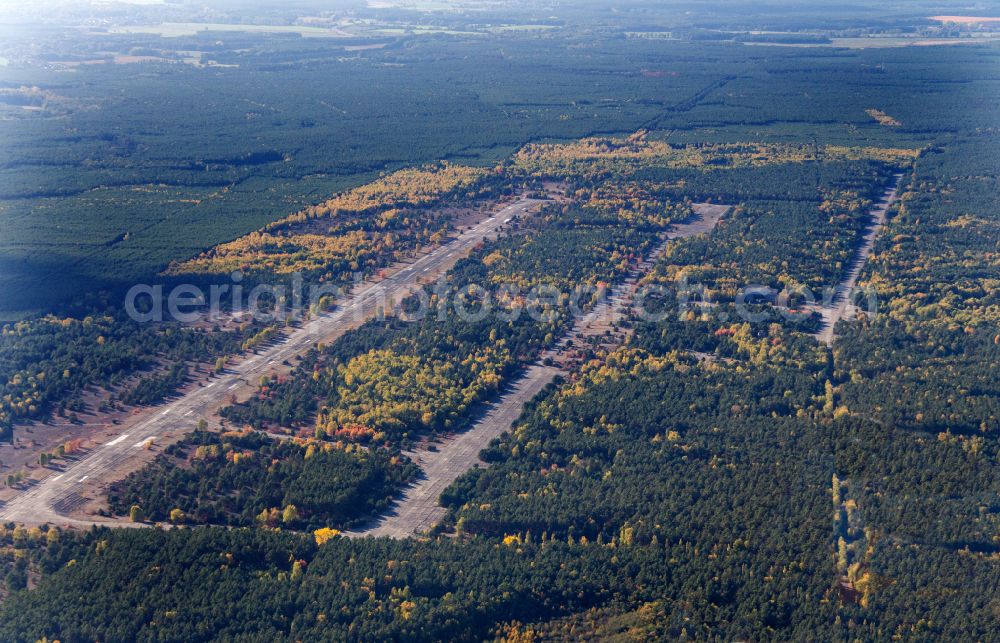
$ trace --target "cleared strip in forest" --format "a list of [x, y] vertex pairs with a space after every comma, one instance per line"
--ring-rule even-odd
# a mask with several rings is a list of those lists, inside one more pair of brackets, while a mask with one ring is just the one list
[[811, 308], [821, 315], [823, 322], [820, 330], [814, 337], [831, 347], [835, 338], [835, 329], [837, 322], [844, 318], [852, 306], [851, 295], [858, 281], [860, 274], [872, 252], [875, 241], [885, 226], [889, 209], [898, 200], [898, 189], [902, 174], [897, 174], [886, 190], [881, 201], [874, 205], [870, 211], [871, 219], [866, 229], [847, 274], [842, 282], [838, 285], [829, 301]]
[[[665, 236], [664, 241], [651, 252], [648, 257], [636, 266], [623, 281], [615, 286], [606, 298], [597, 304], [590, 313], [580, 319], [574, 329], [573, 337], [591, 337], [613, 333], [623, 320], [627, 309], [633, 302], [638, 289], [640, 279], [651, 270], [654, 264], [664, 253], [670, 241], [678, 239], [687, 238], [711, 232], [733, 206], [703, 203], [691, 205], [697, 217], [673, 226]], [[620, 341], [625, 338], [615, 335], [611, 341]], [[565, 338], [560, 346], [565, 346], [571, 338]]]
[[0, 507], [0, 520], [33, 524], [51, 523], [81, 526], [100, 524], [119, 526], [136, 526], [124, 521], [76, 519], [66, 516], [67, 509], [74, 511], [80, 506], [75, 499], [92, 493], [91, 487], [105, 481], [123, 466], [138, 457], [137, 449], [152, 443], [157, 436], [180, 435], [193, 430], [192, 411], [202, 417], [209, 417], [214, 409], [227, 399], [231, 385], [250, 382], [271, 371], [273, 364], [306, 352], [317, 342], [329, 342], [376, 314], [383, 301], [399, 301], [419, 285], [422, 279], [442, 274], [486, 239], [493, 237], [508, 219], [523, 216], [543, 202], [537, 199], [522, 198], [498, 210], [490, 217], [459, 234], [454, 240], [424, 255], [381, 281], [367, 282], [358, 288], [335, 310], [312, 319], [275, 343], [260, 347], [258, 353], [250, 353], [204, 387], [198, 387], [158, 408], [142, 414], [132, 424], [119, 426], [120, 431], [139, 441], [110, 442], [89, 451], [77, 460], [67, 464], [58, 477], [51, 475], [31, 483]]
[[446, 511], [438, 502], [441, 493], [455, 480], [470, 469], [485, 465], [478, 455], [490, 442], [511, 428], [523, 411], [526, 404], [535, 397], [565, 369], [546, 365], [558, 357], [575, 340], [590, 333], [594, 327], [619, 318], [623, 309], [632, 301], [639, 279], [653, 267], [655, 261], [664, 251], [669, 241], [710, 232], [732, 206], [700, 204], [695, 206], [696, 219], [673, 227], [661, 244], [600, 302], [585, 315], [580, 317], [569, 332], [522, 375], [469, 430], [451, 436], [441, 444], [434, 445], [435, 450], [423, 449], [407, 453], [421, 468], [423, 477], [408, 487], [386, 512], [364, 527], [343, 533], [347, 537], [381, 536], [404, 538], [427, 532], [444, 517]]
[[556, 367], [533, 364], [506, 394], [493, 404], [472, 429], [450, 437], [442, 444], [436, 445], [437, 451], [423, 450], [407, 454], [421, 467], [423, 476], [419, 481], [405, 489], [402, 495], [387, 512], [370, 525], [358, 530], [344, 533], [348, 536], [384, 536], [402, 538], [428, 531], [440, 521], [446, 510], [437, 503], [441, 493], [456, 479], [470, 469], [480, 465], [479, 452], [492, 440], [508, 430], [521, 414], [525, 404], [545, 388], [562, 371]]
[[677, 103], [666, 108], [663, 113], [654, 117], [644, 125], [642, 129], [649, 131], [660, 129], [661, 123], [668, 115], [689, 112], [699, 105], [702, 101], [715, 91], [724, 87], [738, 77], [734, 75], [729, 75], [714, 81], [691, 96]]

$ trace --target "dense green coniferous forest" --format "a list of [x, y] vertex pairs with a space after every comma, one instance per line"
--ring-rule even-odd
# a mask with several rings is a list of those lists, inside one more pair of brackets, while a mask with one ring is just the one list
[[[999, 51], [988, 27], [947, 27], [891, 6], [847, 16], [826, 6], [785, 18], [765, 8], [703, 9], [703, 25], [636, 2], [620, 17], [591, 6], [561, 21], [518, 12], [499, 30], [496, 7], [473, 14], [391, 9], [389, 23], [341, 21], [357, 42], [236, 32], [178, 36], [174, 50], [204, 46], [203, 66], [153, 60], [70, 72], [18, 62], [0, 70], [2, 109], [38, 98], [32, 91], [5, 91], [30, 76], [48, 96], [44, 109], [0, 121], [11, 142], [11, 161], [0, 168], [1, 292], [14, 292], [27, 276], [74, 267], [72, 281], [1, 301], [24, 319], [7, 323], [0, 338], [0, 437], [17, 440], [26, 421], [64, 417], [101, 389], [115, 406], [154, 406], [238, 354], [265, 348], [296, 326], [244, 322], [220, 326], [134, 322], [120, 308], [120, 287], [136, 279], [207, 280], [236, 268], [261, 281], [301, 268], [310, 282], [345, 282], [352, 271], [372, 275], [423, 247], [439, 247], [503, 200], [531, 193], [543, 202], [394, 309], [290, 360], [285, 373], [255, 380], [251, 397], [227, 400], [210, 429], [204, 424], [107, 488], [107, 514], [135, 528], [8, 524], [0, 526], [0, 641], [405, 640], [916, 640], [989, 641], [1000, 631], [1000, 307]], [[439, 497], [444, 517], [432, 531], [410, 538], [353, 538], [333, 530], [363, 527], [424, 476], [420, 455], [473, 426], [546, 354], [557, 376]], [[845, 314], [830, 345], [818, 340], [820, 314], [782, 296], [834, 287], [850, 276], [879, 200], [893, 184], [899, 193], [857, 279], [878, 306]], [[572, 295], [589, 310], [595, 288], [628, 280], [653, 289], [653, 319], [629, 303], [605, 334], [577, 338], [552, 361], [555, 345], [573, 326]], [[664, 234], [707, 203], [733, 206], [702, 235], [666, 241]], [[480, 319], [458, 313], [482, 303], [468, 284], [492, 288], [496, 310]], [[160, 36], [117, 33], [116, 42], [162, 45]], [[5, 469], [7, 502], [29, 487]], [[747, 287], [766, 287], [768, 295], [747, 305], [740, 297]], [[432, 314], [414, 319], [406, 314], [425, 299]], [[79, 45], [73, 56], [103, 55], [95, 45]], [[934, 43], [964, 35], [980, 44]], [[43, 240], [55, 247], [43, 266]], [[550, 286], [562, 295], [534, 300]]]

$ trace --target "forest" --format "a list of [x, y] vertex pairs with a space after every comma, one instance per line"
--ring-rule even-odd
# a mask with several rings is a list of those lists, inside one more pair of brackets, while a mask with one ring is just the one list
[[170, 276], [217, 275], [239, 271], [253, 279], [300, 273], [308, 280], [345, 284], [356, 274], [369, 276], [374, 270], [410, 256], [418, 248], [433, 242], [439, 243], [450, 230], [452, 222], [444, 205], [453, 204], [471, 206], [500, 192], [497, 177], [486, 170], [443, 163], [436, 166], [400, 170], [272, 223], [244, 237], [218, 246], [195, 258], [169, 267], [166, 272]]
[[[254, 323], [237, 330], [209, 330], [185, 327], [178, 324], [152, 325], [135, 322], [122, 312], [110, 310], [105, 314], [61, 318], [52, 316], [6, 324], [0, 330], [0, 439], [9, 441], [14, 423], [20, 420], [43, 420], [53, 413], [63, 416], [69, 411], [80, 410], [83, 404], [82, 393], [87, 386], [101, 386], [120, 393], [111, 396], [127, 404], [153, 404], [174, 393], [187, 377], [186, 362], [205, 361], [240, 352], [246, 336], [254, 330]], [[163, 374], [141, 375], [138, 382], [130, 383], [137, 373], [161, 367], [165, 363], [170, 365]]]
[[[14, 421], [46, 419], [53, 411], [60, 415], [82, 408], [81, 392], [87, 387], [99, 386], [111, 391], [111, 403], [153, 405], [176, 393], [188, 380], [188, 361], [210, 362], [253, 349], [277, 337], [279, 329], [250, 319], [234, 328], [195, 328], [170, 321], [156, 325], [137, 322], [104, 295], [91, 295], [66, 310], [65, 316], [46, 315], [4, 324], [0, 336], [0, 440], [11, 440]], [[452, 227], [446, 206], [454, 203], [473, 204], [496, 197], [504, 189], [495, 176], [473, 168], [444, 164], [400, 171], [330, 199], [233, 242], [223, 244], [204, 255], [170, 267], [167, 274], [176, 281], [205, 279], [236, 270], [246, 274], [245, 286], [296, 272], [312, 283], [351, 284], [355, 274], [367, 276], [413, 254], [419, 247], [441, 242]], [[295, 231], [307, 227], [308, 234]]]
[[[231, 421], [307, 422], [317, 412], [320, 443], [293, 445], [252, 432], [226, 436], [201, 433], [114, 489], [114, 510], [162, 521], [260, 526], [237, 531], [101, 532], [75, 537], [74, 563], [53, 574], [48, 545], [10, 566], [8, 585], [17, 590], [29, 572], [43, 575], [38, 588], [5, 600], [5, 633], [102, 633], [110, 638], [220, 636], [267, 632], [273, 637], [472, 639], [496, 633], [585, 631], [617, 620], [654, 636], [797, 637], [822, 633], [829, 638], [930, 635], [973, 639], [990, 630], [989, 606], [980, 599], [995, 582], [995, 514], [988, 510], [995, 448], [988, 427], [977, 432], [928, 431], [927, 441], [889, 414], [881, 421], [866, 412], [863, 379], [906, 374], [886, 358], [899, 352], [899, 340], [877, 341], [879, 324], [852, 323], [830, 357], [799, 329], [776, 324], [736, 328], [732, 334], [709, 333], [727, 361], [700, 361], [679, 351], [685, 338], [716, 326], [638, 324], [628, 346], [593, 358], [563, 385], [552, 388], [528, 410], [513, 432], [482, 453], [491, 466], [464, 476], [441, 496], [450, 513], [442, 529], [460, 536], [404, 542], [329, 540], [318, 546], [295, 530], [349, 525], [359, 511], [376, 512], [413, 470], [375, 458], [382, 491], [341, 504], [366, 474], [341, 444], [406, 439], [385, 416], [415, 431], [446, 428], [422, 413], [461, 407], [469, 392], [439, 404], [368, 416], [372, 430], [356, 431], [334, 412], [378, 400], [358, 382], [420, 381], [424, 404], [437, 376], [425, 359], [507, 345], [530, 357], [556, 327], [526, 325], [528, 344], [491, 332], [519, 325], [455, 327], [393, 319], [368, 324], [330, 347], [309, 353], [289, 380], [264, 384], [255, 403], [231, 410]], [[616, 279], [599, 254], [534, 253], [574, 231], [578, 247], [588, 221], [607, 221], [607, 210], [593, 205], [581, 209], [552, 206], [532, 234], [513, 234], [485, 246], [455, 268], [450, 281], [517, 277], [529, 286], [539, 279]], [[967, 297], [970, 307], [951, 314], [904, 305], [906, 284], [895, 280], [888, 323], [945, 327], [989, 319], [989, 301]], [[128, 577], [129, 593], [102, 591], [104, 614], [123, 613], [140, 596], [149, 596], [139, 617], [111, 621], [71, 610], [54, 614], [48, 592], [88, 592]], [[852, 541], [841, 553], [850, 593], [839, 590], [832, 498], [851, 490]], [[927, 367], [928, 359], [978, 360], [976, 332], [964, 332], [923, 358], [904, 349], [899, 356]], [[234, 591], [259, 608], [281, 600], [281, 617], [267, 621], [232, 611], [241, 603], [224, 598]], [[914, 261], [909, 247], [897, 241], [878, 261]], [[966, 236], [964, 223], [939, 227], [945, 245]], [[921, 202], [907, 195], [896, 214], [902, 226]], [[658, 272], [683, 261], [684, 240], [660, 262]], [[950, 594], [946, 604], [918, 592], [930, 582]], [[957, 620], [946, 605], [983, 605], [980, 611]], [[929, 525], [917, 517], [932, 509], [954, 519]], [[181, 584], [209, 593], [198, 602], [174, 589]], [[988, 253], [996, 240], [980, 233], [974, 240]], [[338, 471], [338, 486], [324, 490], [331, 470]], [[136, 566], [161, 569], [156, 575], [136, 575]], [[337, 617], [311, 606], [339, 605]], [[883, 351], [868, 367], [861, 356]], [[961, 583], [937, 575], [947, 568]], [[878, 262], [865, 277], [877, 282]], [[510, 589], [496, 593], [496, 577]], [[854, 334], [869, 336], [855, 346]]]
[[[595, 79], [587, 67], [552, 60], [550, 48], [532, 38], [507, 37], [486, 41], [417, 37], [385, 48], [361, 49], [346, 57], [341, 43], [313, 46], [278, 41], [260, 51], [232, 35], [220, 41], [207, 36], [188, 42], [192, 50], [217, 51], [229, 67], [198, 68], [188, 65], [80, 65], [72, 76], [45, 68], [0, 67], [3, 85], [45, 87], [50, 111], [15, 111], [11, 120], [0, 120], [0, 133], [13, 157], [0, 170], [0, 215], [5, 222], [0, 241], [0, 310], [6, 315], [23, 315], [74, 301], [80, 293], [100, 289], [115, 293], [221, 243], [227, 243], [393, 171], [443, 161], [489, 167], [535, 137], [574, 138], [601, 131], [634, 131], [668, 103], [680, 100], [715, 80], [716, 71], [702, 65], [679, 79], [638, 78], [634, 71], [662, 53], [628, 49], [612, 40], [589, 45], [594, 64], [618, 70]], [[68, 120], [74, 133], [67, 134], [62, 124]], [[246, 51], [229, 59], [228, 50]]]
[[[0, 641], [340, 640], [678, 640], [995, 640], [1000, 612], [1000, 389], [993, 371], [1000, 354], [1000, 168], [996, 115], [1000, 106], [999, 50], [990, 46], [854, 49], [620, 38], [594, 32], [572, 40], [555, 36], [415, 39], [320, 66], [345, 70], [341, 95], [324, 85], [322, 100], [348, 113], [306, 99], [317, 72], [259, 52], [225, 54], [245, 67], [217, 72], [220, 105], [247, 79], [286, 73], [285, 89], [259, 88], [277, 112], [244, 103], [224, 117], [260, 124], [253, 150], [212, 139], [197, 161], [181, 167], [137, 144], [135, 173], [169, 165], [164, 191], [215, 177], [240, 194], [225, 207], [256, 204], [224, 224], [199, 212], [187, 234], [131, 265], [115, 249], [98, 260], [144, 274], [164, 269], [178, 278], [244, 269], [262, 276], [303, 268], [311, 280], [339, 280], [351, 269], [371, 272], [450, 229], [456, 204], [478, 208], [514, 192], [545, 193], [548, 203], [458, 261], [445, 278], [332, 342], [293, 358], [289, 375], [262, 377], [251, 396], [223, 409], [225, 431], [196, 430], [110, 489], [109, 508], [143, 528], [68, 530], [7, 524], [0, 527]], [[93, 304], [6, 324], [0, 337], [0, 381], [5, 425], [71, 409], [88, 385], [113, 386], [123, 403], [154, 403], [205, 362], [260, 346], [280, 331], [259, 325], [223, 330], [133, 324]], [[352, 538], [339, 533], [382, 512], [420, 472], [417, 445], [464, 429], [568, 331], [573, 295], [592, 306], [594, 288], [621, 282], [699, 202], [734, 206], [709, 235], [669, 241], [641, 284], [661, 286], [652, 303], [669, 314], [650, 320], [628, 305], [616, 333], [572, 349], [575, 359], [480, 456], [484, 465], [465, 472], [439, 496], [446, 519], [421, 538]], [[843, 318], [831, 347], [817, 340], [818, 316], [773, 297], [740, 308], [737, 293], [749, 284], [780, 292], [836, 286], [854, 259], [872, 207], [899, 175], [899, 196], [859, 280], [877, 294], [878, 310]], [[166, 68], [130, 78], [143, 96], [193, 70]], [[65, 199], [77, 199], [111, 169], [97, 167], [65, 183]], [[63, 148], [69, 168], [96, 146], [125, 141], [80, 139]], [[491, 287], [492, 315], [458, 315], [484, 303], [470, 283]], [[30, 130], [51, 125], [28, 119], [14, 151], [21, 155]], [[685, 306], [685, 284], [700, 286], [701, 304]], [[144, 177], [125, 177], [102, 191], [143, 183]], [[63, 92], [104, 91], [69, 82]], [[371, 102], [388, 111], [359, 116]], [[319, 56], [322, 44], [293, 46]], [[377, 133], [356, 126], [375, 120]]]
[[[972, 127], [990, 118], [990, 76], [996, 53], [988, 49], [932, 48], [925, 51], [768, 48], [733, 46], [678, 40], [654, 41], [590, 32], [561, 38], [508, 34], [494, 38], [411, 37], [344, 56], [343, 43], [276, 41], [263, 48], [249, 38], [204, 36], [171, 44], [210, 53], [232, 67], [199, 68], [188, 65], [79, 65], [73, 75], [43, 68], [3, 67], [0, 79], [9, 87], [36, 87], [45, 92], [47, 111], [18, 110], [0, 128], [13, 158], [0, 171], [0, 213], [7, 222], [0, 247], [0, 302], [6, 315], [18, 315], [72, 301], [83, 291], [120, 288], [318, 203], [331, 194], [355, 188], [387, 172], [442, 160], [487, 167], [534, 140], [634, 132], [640, 128], [673, 132], [671, 142], [757, 142], [808, 144], [818, 137], [832, 145], [912, 148], [931, 133]], [[873, 109], [893, 116], [901, 126], [884, 128], [867, 113]], [[60, 124], [67, 118], [75, 133], [67, 136]], [[131, 47], [157, 47], [137, 37]], [[956, 76], [976, 83], [949, 82]], [[944, 82], [952, 91], [935, 91]], [[92, 55], [95, 44], [82, 45]]]
[[[267, 383], [256, 398], [222, 411], [227, 419], [261, 428], [269, 424], [294, 427], [313, 422], [316, 435], [338, 438], [349, 436], [379, 442], [388, 440], [397, 445], [424, 433], [458, 429], [478, 404], [495, 394], [523, 365], [538, 358], [539, 353], [565, 331], [571, 320], [571, 293], [582, 286], [613, 282], [653, 244], [657, 227], [642, 223], [628, 225], [598, 209], [552, 205], [535, 221], [476, 250], [471, 257], [461, 260], [447, 276], [443, 287], [426, 285], [423, 295], [429, 312], [409, 323], [407, 311], [421, 302], [419, 294], [400, 304], [398, 316], [369, 322], [326, 348], [307, 353], [287, 380]], [[499, 289], [491, 298], [492, 309], [481, 309], [482, 301], [470, 285]], [[543, 297], [542, 287], [556, 287], [559, 298]], [[589, 304], [593, 294], [581, 289], [582, 304]]]
[[219, 433], [196, 431], [170, 447], [149, 466], [113, 485], [108, 495], [111, 511], [123, 515], [140, 516], [146, 520], [179, 524], [203, 524], [279, 526], [289, 529], [317, 529], [349, 526], [384, 509], [402, 486], [414, 477], [417, 468], [404, 457], [342, 444], [281, 441], [253, 431]]

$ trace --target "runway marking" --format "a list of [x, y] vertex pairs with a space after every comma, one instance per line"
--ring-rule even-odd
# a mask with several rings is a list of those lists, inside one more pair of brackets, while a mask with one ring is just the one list
[[[478, 243], [503, 229], [497, 218], [513, 213], [516, 207], [512, 205], [490, 214], [490, 219], [416, 260], [408, 268], [388, 277], [381, 284], [369, 284], [351, 292], [350, 298], [333, 311], [323, 313], [302, 327], [305, 333], [280, 338], [286, 352], [269, 353], [269, 346], [260, 353], [244, 356], [243, 362], [234, 366], [236, 377], [247, 377], [256, 370], [260, 370], [269, 355], [275, 355], [272, 364], [286, 355], [287, 351], [299, 354], [316, 342], [317, 338], [309, 335], [337, 329], [335, 325], [348, 320], [360, 320], [361, 314], [367, 318], [384, 298], [397, 293], [400, 287], [422, 288], [416, 281], [417, 271], [443, 270], [447, 259], [466, 254]], [[103, 459], [108, 459], [115, 462], [134, 456], [124, 452], [110, 452], [110, 458], [90, 458], [86, 456], [76, 465], [55, 476], [45, 478], [42, 485], [24, 492], [20, 497], [23, 501], [7, 507], [2, 515], [32, 511], [31, 503], [38, 502], [41, 509], [47, 506], [46, 490], [53, 488], [44, 486], [67, 475], [71, 478], [87, 470], [95, 471], [95, 483], [105, 476]], [[191, 403], [200, 405], [215, 398], [211, 389], [220, 383], [232, 390], [243, 384], [253, 384], [239, 380], [228, 385], [224, 377], [206, 383], [204, 387], [183, 394]], [[156, 410], [150, 410], [150, 415], [129, 428], [133, 431], [141, 433], [164, 424], [171, 424], [170, 432], [182, 430], [171, 422], [158, 422]], [[174, 412], [188, 416], [192, 413], [205, 412], [201, 409], [190, 409], [176, 402], [160, 409], [159, 415], [162, 419]], [[134, 443], [133, 449], [151, 445], [159, 437], [154, 435]], [[104, 446], [118, 444], [131, 434], [125, 434], [107, 442]], [[92, 478], [89, 474], [79, 478], [79, 482]]]

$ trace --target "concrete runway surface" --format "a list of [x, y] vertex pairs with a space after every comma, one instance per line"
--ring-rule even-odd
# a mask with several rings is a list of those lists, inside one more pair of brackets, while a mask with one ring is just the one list
[[710, 232], [731, 207], [726, 205], [696, 204], [693, 209], [698, 216], [693, 220], [672, 226], [662, 242], [596, 305], [576, 320], [572, 328], [554, 347], [526, 370], [469, 430], [449, 437], [433, 451], [423, 449], [407, 453], [422, 468], [422, 477], [406, 489], [387, 511], [364, 527], [344, 532], [347, 537], [383, 536], [402, 538], [422, 534], [434, 527], [447, 512], [438, 502], [441, 493], [462, 474], [474, 467], [485, 466], [477, 454], [493, 440], [511, 428], [529, 402], [564, 370], [557, 367], [544, 365], [547, 357], [554, 357], [597, 326], [602, 328], [621, 318], [623, 309], [631, 304], [639, 279], [652, 268], [671, 240], [686, 238]]
[[855, 287], [859, 277], [873, 249], [875, 241], [885, 227], [888, 209], [898, 200], [898, 185], [903, 175], [895, 175], [893, 182], [886, 191], [881, 201], [873, 206], [871, 212], [871, 220], [865, 231], [860, 245], [856, 252], [847, 275], [842, 282], [838, 284], [833, 295], [828, 303], [817, 303], [809, 308], [820, 313], [823, 320], [820, 331], [816, 335], [818, 340], [832, 347], [835, 336], [835, 327], [838, 321], [846, 317], [855, 307], [850, 298], [851, 292]]
[[485, 220], [458, 234], [456, 238], [398, 270], [381, 281], [362, 284], [335, 310], [312, 319], [293, 331], [283, 340], [247, 356], [203, 387], [197, 388], [166, 404], [152, 409], [133, 422], [120, 425], [118, 435], [92, 449], [63, 468], [32, 484], [0, 507], [0, 521], [33, 524], [49, 523], [78, 526], [105, 524], [124, 526], [131, 523], [74, 518], [69, 515], [88, 500], [81, 494], [86, 484], [91, 489], [96, 481], [103, 482], [125, 462], [140, 455], [147, 443], [159, 436], [183, 434], [192, 431], [199, 417], [206, 417], [239, 388], [253, 383], [283, 361], [306, 352], [317, 342], [330, 342], [362, 321], [375, 315], [384, 301], [400, 301], [418, 287], [420, 282], [437, 278], [480, 243], [494, 235], [508, 220], [524, 216], [544, 201], [522, 198], [497, 211]]

